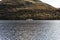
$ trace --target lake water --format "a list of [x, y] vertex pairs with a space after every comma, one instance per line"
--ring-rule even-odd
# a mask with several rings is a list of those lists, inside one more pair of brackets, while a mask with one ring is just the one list
[[60, 40], [60, 21], [58, 20], [7, 20], [3, 21], [5, 20], [0, 20], [0, 40]]

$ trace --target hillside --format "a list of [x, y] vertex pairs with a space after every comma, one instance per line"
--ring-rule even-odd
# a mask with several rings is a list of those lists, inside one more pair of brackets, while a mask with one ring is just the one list
[[0, 4], [0, 19], [4, 19], [7, 20], [5, 19], [10, 20], [20, 20], [24, 19], [22, 20], [27, 19], [35, 19], [40, 20], [45, 19], [43, 20], [48, 19], [60, 19], [60, 13], [59, 15], [60, 12], [56, 10], [58, 10], [58, 9], [53, 7], [50, 5], [42, 2], [38, 0], [22, 0], [24, 1], [20, 0], [15, 0], [17, 1], [12, 0], [10, 1], [1, 1]]

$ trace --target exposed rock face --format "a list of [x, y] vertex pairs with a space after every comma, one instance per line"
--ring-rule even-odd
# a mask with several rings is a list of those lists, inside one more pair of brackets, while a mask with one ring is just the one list
[[[52, 6], [42, 2], [38, 0], [3, 0], [0, 4], [0, 10], [1, 8], [0, 13], [0, 19], [55, 19], [60, 18], [60, 16], [59, 12], [56, 12], [57, 9], [53, 7]], [[58, 16], [57, 17], [57, 15], [58, 15]]]

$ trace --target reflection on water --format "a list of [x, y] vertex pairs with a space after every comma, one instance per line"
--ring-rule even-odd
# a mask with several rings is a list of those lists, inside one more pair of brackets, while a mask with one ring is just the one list
[[49, 21], [48, 20], [42, 21], [43, 20], [30, 21], [20, 21], [16, 20], [18, 21], [0, 21], [0, 40], [60, 40], [60, 21], [54, 20], [56, 21], [51, 21], [53, 20]]

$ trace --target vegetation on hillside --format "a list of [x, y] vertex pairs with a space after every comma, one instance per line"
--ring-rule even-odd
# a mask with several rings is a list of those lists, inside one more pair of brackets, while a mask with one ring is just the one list
[[[39, 20], [52, 20], [56, 19], [54, 20], [60, 19], [60, 9], [57, 9], [53, 7], [50, 5], [44, 3], [40, 1], [38, 2], [36, 2], [36, 0], [34, 0], [35, 2], [35, 3], [27, 1], [22, 2], [24, 3], [20, 3], [18, 2], [19, 3], [11, 2], [0, 3], [0, 20], [3, 20], [1, 19], [6, 20], [24, 20], [28, 19]], [[13, 3], [14, 3], [14, 4], [13, 5]]]

